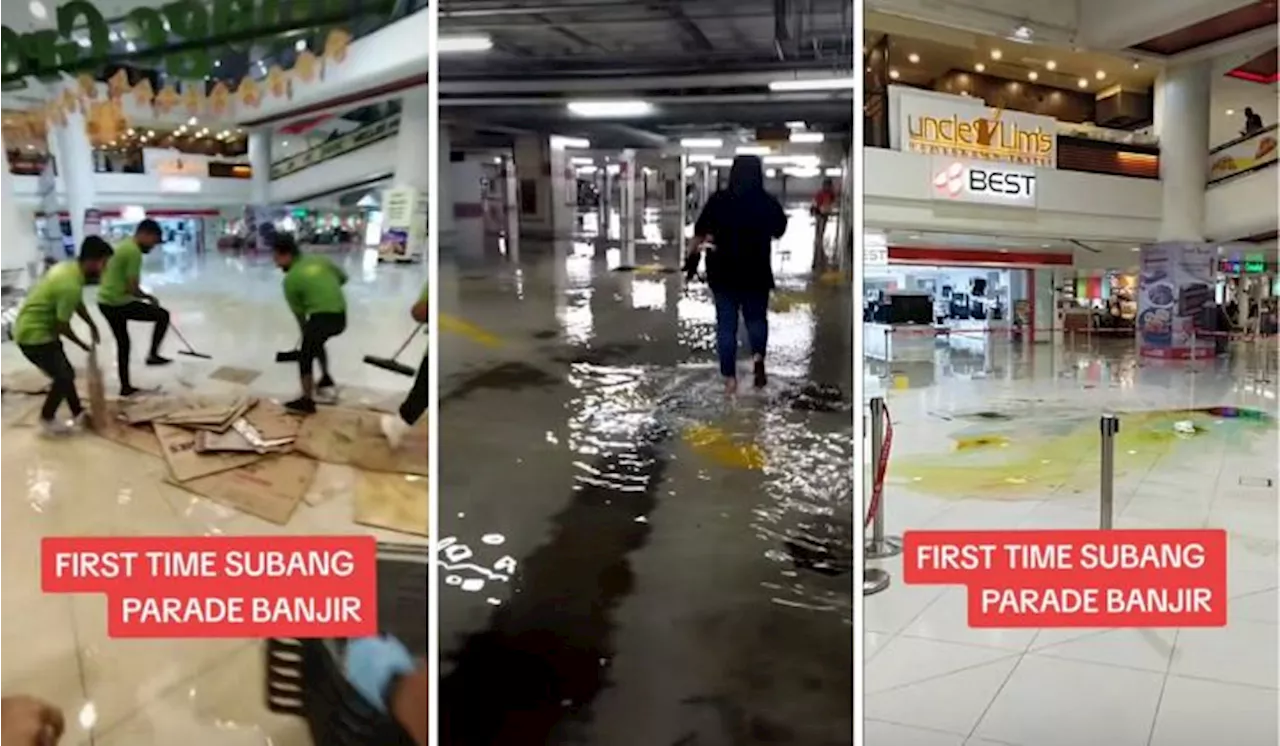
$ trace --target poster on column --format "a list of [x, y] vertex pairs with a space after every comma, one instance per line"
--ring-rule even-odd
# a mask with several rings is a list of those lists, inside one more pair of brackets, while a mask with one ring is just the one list
[[91, 208], [84, 211], [84, 216], [83, 231], [85, 236], [99, 236], [101, 233], [102, 219], [102, 212], [96, 209]]
[[379, 247], [379, 261], [413, 261], [416, 250], [414, 238], [417, 231], [417, 215], [419, 208], [418, 190], [410, 187], [396, 187], [383, 192], [383, 229]]
[[1140, 353], [1144, 357], [1174, 360], [1210, 358], [1214, 356], [1214, 263], [1217, 249], [1211, 245], [1188, 243], [1167, 243], [1143, 247], [1141, 254], [1138, 299], [1137, 331]]

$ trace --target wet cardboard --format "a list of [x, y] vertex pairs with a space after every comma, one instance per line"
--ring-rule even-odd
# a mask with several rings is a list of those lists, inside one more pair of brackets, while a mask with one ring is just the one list
[[271, 400], [260, 400], [245, 413], [244, 417], [253, 428], [258, 431], [262, 438], [267, 441], [297, 437], [302, 425], [302, 417], [290, 413], [281, 405]]
[[318, 466], [314, 460], [293, 454], [284, 454], [269, 457], [248, 465], [178, 483], [175, 479], [169, 481], [195, 494], [279, 525], [286, 525], [299, 504], [310, 488]]
[[354, 522], [361, 524], [419, 536], [427, 536], [429, 525], [428, 496], [428, 479], [422, 476], [371, 472], [364, 472], [358, 479], [355, 499]]
[[263, 456], [256, 453], [241, 454], [233, 453], [201, 453], [196, 450], [196, 433], [190, 430], [160, 423], [151, 423], [161, 447], [163, 456], [169, 468], [171, 478], [179, 483], [240, 467], [262, 460]]
[[381, 415], [376, 412], [325, 406], [304, 421], [295, 444], [295, 449], [318, 460], [336, 464], [349, 464], [366, 470], [427, 476], [427, 423], [425, 418], [407, 434], [400, 448], [393, 451], [381, 433], [379, 422]]

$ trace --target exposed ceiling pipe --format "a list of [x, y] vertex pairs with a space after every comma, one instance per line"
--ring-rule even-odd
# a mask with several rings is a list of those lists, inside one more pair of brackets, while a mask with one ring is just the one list
[[451, 7], [450, 5], [442, 5], [438, 12], [440, 19], [480, 18], [502, 16], [575, 14], [603, 10], [632, 9], [635, 5], [634, 0], [616, 0], [612, 2], [605, 0], [580, 4], [566, 3], [537, 5], [533, 4], [520, 4], [500, 7], [474, 8]]
[[774, 37], [773, 41], [776, 54], [780, 60], [785, 60], [789, 39], [789, 33], [787, 21], [787, 0], [774, 0], [773, 14], [774, 24]]
[[[597, 93], [615, 93], [620, 90], [633, 91], [752, 86], [767, 87], [770, 82], [785, 78], [795, 78], [794, 71], [767, 71], [763, 72], [679, 75], [628, 75], [624, 72], [613, 72], [606, 76], [591, 78], [523, 78], [456, 80], [442, 80], [437, 84], [440, 94], [468, 95], [491, 93], [548, 93], [552, 94]], [[806, 78], [821, 79], [842, 77], [827, 71], [806, 74]]]
[[[849, 101], [852, 97], [852, 91], [842, 95], [836, 92], [825, 91], [821, 92], [730, 94], [695, 94], [659, 96], [646, 96], [645, 101], [657, 105], [669, 105], [767, 103], [772, 104], [830, 102]], [[565, 107], [567, 99], [547, 97], [514, 97], [494, 96], [490, 97], [440, 97], [439, 104], [440, 108], [469, 107]]]

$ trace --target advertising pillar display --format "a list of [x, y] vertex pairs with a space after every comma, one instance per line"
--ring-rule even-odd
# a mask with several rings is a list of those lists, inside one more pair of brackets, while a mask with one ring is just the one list
[[419, 255], [425, 232], [425, 222], [419, 219], [425, 203], [417, 189], [410, 187], [396, 187], [383, 192], [383, 230], [379, 248], [379, 259], [386, 261], [412, 261]]
[[1143, 357], [1170, 360], [1211, 359], [1215, 354], [1215, 312], [1214, 275], [1217, 246], [1198, 243], [1163, 243], [1144, 247], [1141, 252], [1138, 297], [1138, 314], [1136, 328], [1140, 353]]

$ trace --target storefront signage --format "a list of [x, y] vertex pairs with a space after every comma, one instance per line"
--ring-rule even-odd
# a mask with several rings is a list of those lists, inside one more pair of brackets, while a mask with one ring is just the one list
[[58, 7], [51, 17], [53, 28], [21, 33], [5, 25], [0, 31], [2, 35], [3, 83], [21, 85], [26, 77], [55, 78], [61, 73], [88, 72], [110, 62], [140, 61], [161, 66], [168, 75], [180, 78], [201, 78], [215, 73], [214, 60], [229, 47], [245, 47], [255, 41], [335, 24], [351, 23], [352, 15], [389, 14], [395, 6], [394, 0], [373, 0], [355, 5], [345, 0], [213, 0], [212, 4], [198, 0], [175, 0], [158, 8], [136, 7], [124, 15], [124, 37], [132, 46], [117, 43], [107, 18], [97, 5], [86, 0], [73, 0]]
[[896, 149], [910, 152], [1056, 168], [1057, 140], [1057, 121], [1051, 118], [1022, 112], [990, 108], [981, 102], [970, 98], [918, 91], [900, 86], [890, 86], [891, 105], [897, 110], [896, 131], [890, 133]]
[[183, 153], [171, 150], [143, 148], [143, 166], [146, 173], [164, 177], [180, 176], [184, 177], [207, 178], [209, 174], [209, 157], [203, 155]]
[[1272, 126], [1243, 139], [1232, 142], [1213, 150], [1209, 156], [1209, 184], [1241, 174], [1253, 171], [1265, 166], [1273, 164], [1277, 161], [1278, 130], [1276, 124]]
[[1037, 207], [1037, 176], [1033, 168], [985, 163], [979, 163], [934, 157], [933, 162], [931, 189], [934, 200], [1016, 207]]

